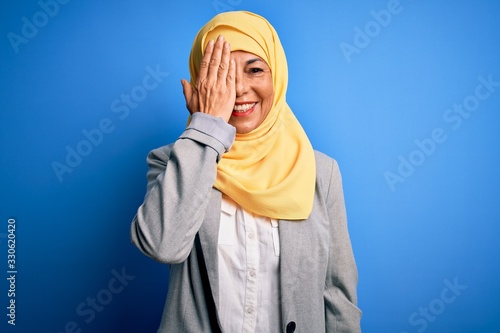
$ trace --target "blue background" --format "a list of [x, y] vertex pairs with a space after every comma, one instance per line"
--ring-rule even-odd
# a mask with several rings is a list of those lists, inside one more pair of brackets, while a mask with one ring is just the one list
[[[480, 78], [500, 83], [500, 3], [493, 1], [372, 0], [368, 1], [265, 1], [261, 0], [175, 1], [71, 1], [54, 6], [55, 0], [4, 2], [0, 5], [0, 144], [1, 150], [0, 199], [0, 332], [154, 332], [159, 323], [168, 285], [168, 267], [148, 259], [129, 243], [129, 225], [145, 194], [146, 154], [152, 149], [170, 143], [182, 132], [187, 115], [179, 79], [188, 77], [187, 60], [193, 38], [202, 25], [221, 10], [244, 9], [264, 15], [277, 29], [288, 57], [290, 76], [288, 101], [307, 132], [315, 148], [337, 159], [342, 170], [351, 237], [359, 271], [359, 307], [363, 310], [362, 327], [365, 332], [500, 332], [500, 289], [499, 285], [500, 159], [500, 84], [485, 87]], [[16, 327], [7, 324], [7, 218], [16, 219]], [[64, 164], [69, 150], [78, 148], [86, 154], [58, 177], [53, 162]], [[94, 137], [95, 144], [86, 145], [84, 131], [92, 131], [107, 121], [108, 132]], [[160, 72], [155, 89], [141, 89], [149, 68]], [[450, 110], [465, 102], [473, 110], [464, 117]], [[132, 108], [121, 102], [122, 94], [132, 94], [139, 100]], [[92, 297], [105, 303], [90, 315]], [[429, 143], [435, 130], [441, 131], [440, 142]], [[23, 25], [36, 21], [35, 32]], [[126, 274], [125, 282], [117, 280], [115, 274]], [[420, 149], [416, 140], [428, 145]], [[475, 98], [477, 88], [483, 99]], [[42, 13], [45, 6], [51, 15]]]

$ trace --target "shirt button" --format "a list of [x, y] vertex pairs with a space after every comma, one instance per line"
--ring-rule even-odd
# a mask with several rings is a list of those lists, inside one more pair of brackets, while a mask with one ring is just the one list
[[254, 270], [250, 270], [252, 271], [249, 271], [249, 276], [253, 278], [256, 276], [256, 272]]
[[247, 307], [246, 312], [251, 315], [254, 311], [253, 307]]
[[251, 232], [248, 234], [248, 238], [250, 239], [254, 239], [255, 235], [253, 232]]

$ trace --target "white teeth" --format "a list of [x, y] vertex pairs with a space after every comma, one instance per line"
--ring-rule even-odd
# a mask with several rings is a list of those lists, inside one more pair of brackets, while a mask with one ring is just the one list
[[246, 111], [255, 105], [257, 103], [253, 103], [249, 104], [245, 104], [235, 105], [233, 109], [233, 111], [241, 112], [245, 112]]

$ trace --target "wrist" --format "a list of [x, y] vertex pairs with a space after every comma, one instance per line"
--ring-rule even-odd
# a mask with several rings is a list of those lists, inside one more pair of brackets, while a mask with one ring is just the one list
[[223, 146], [223, 153], [229, 151], [235, 139], [236, 130], [235, 127], [226, 122], [225, 120], [220, 117], [215, 116], [200, 112], [196, 112], [191, 115], [191, 119], [185, 131], [195, 131], [206, 135], [214, 139], [218, 142]]

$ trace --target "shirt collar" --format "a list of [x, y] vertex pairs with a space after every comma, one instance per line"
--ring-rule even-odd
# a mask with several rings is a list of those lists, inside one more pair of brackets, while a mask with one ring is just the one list
[[222, 212], [223, 212], [229, 215], [234, 215], [238, 207], [237, 203], [227, 196], [223, 194], [222, 196], [221, 207]]

